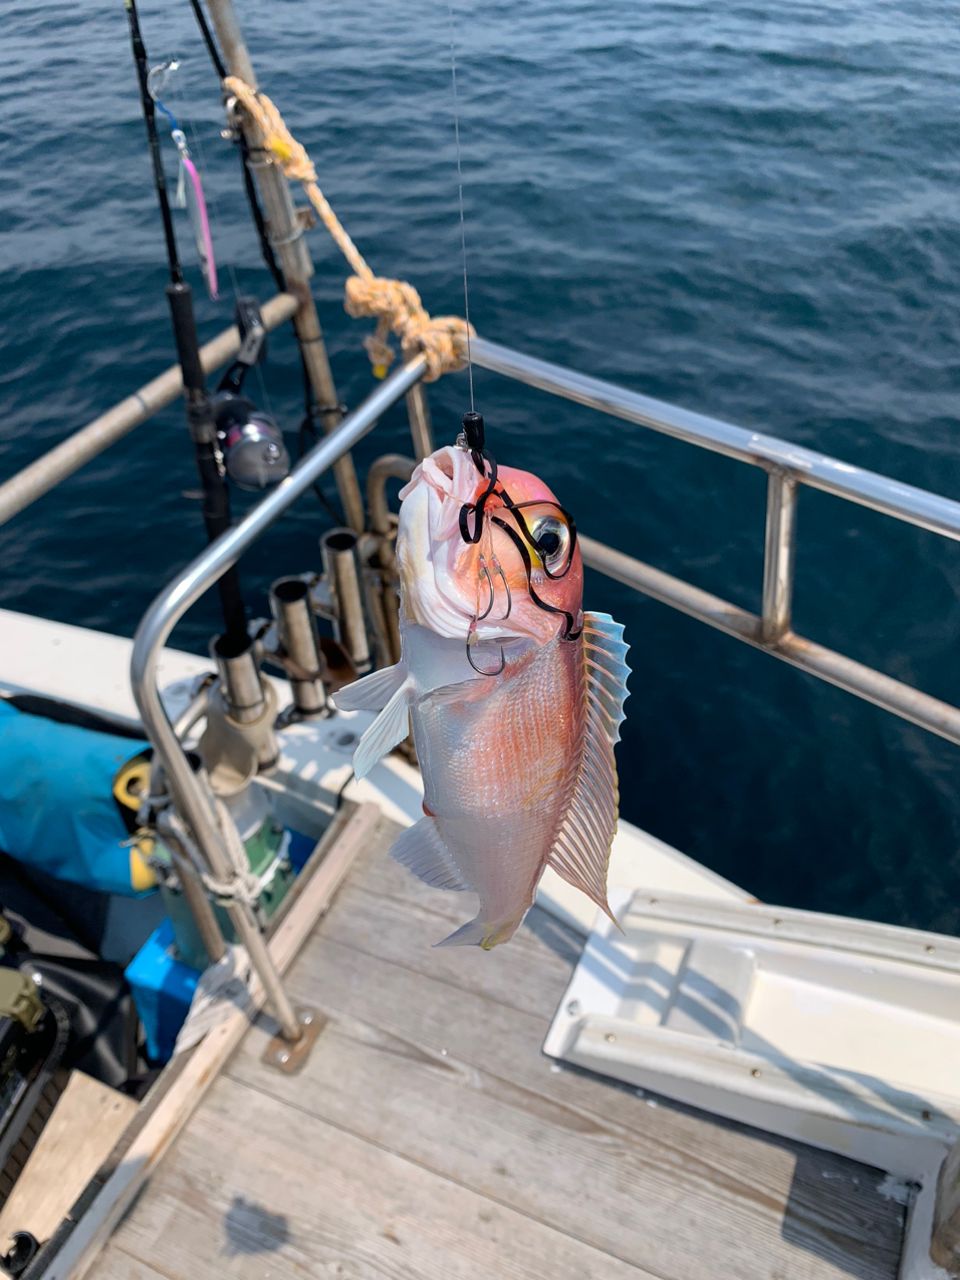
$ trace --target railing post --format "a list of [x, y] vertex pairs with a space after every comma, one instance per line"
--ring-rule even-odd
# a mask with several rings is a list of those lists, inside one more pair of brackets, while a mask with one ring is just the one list
[[760, 640], [764, 645], [773, 645], [790, 631], [794, 577], [796, 521], [797, 482], [792, 476], [780, 471], [771, 471], [768, 480], [764, 561], [764, 570]]
[[414, 452], [418, 462], [434, 452], [429, 408], [424, 387], [418, 383], [406, 393], [406, 404]]

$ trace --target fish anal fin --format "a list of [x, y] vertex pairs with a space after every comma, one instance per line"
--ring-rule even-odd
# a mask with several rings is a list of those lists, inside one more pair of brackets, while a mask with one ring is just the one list
[[407, 679], [407, 667], [402, 663], [376, 671], [345, 686], [334, 695], [333, 700], [337, 709], [342, 711], [371, 710], [379, 711], [385, 708], [390, 700]]
[[412, 685], [405, 680], [395, 691], [377, 717], [362, 736], [353, 757], [353, 768], [357, 780], [364, 778], [378, 762], [403, 740], [409, 734], [409, 707], [413, 692]]
[[608, 904], [606, 882], [610, 852], [617, 825], [619, 797], [614, 748], [623, 718], [623, 704], [628, 694], [626, 683], [629, 673], [622, 627], [605, 614], [584, 614], [583, 644], [584, 670], [584, 727], [580, 755], [574, 763], [570, 798], [547, 861], [561, 877], [596, 903], [619, 928]]
[[433, 816], [427, 816], [399, 835], [390, 850], [390, 856], [428, 885], [445, 890], [462, 891], [470, 889], [443, 840]]

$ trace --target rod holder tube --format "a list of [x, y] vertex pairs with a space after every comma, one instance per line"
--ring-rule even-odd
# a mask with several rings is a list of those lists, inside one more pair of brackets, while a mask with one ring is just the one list
[[[390, 508], [387, 500], [386, 485], [390, 479], [409, 481], [416, 466], [415, 461], [399, 454], [386, 454], [372, 461], [367, 474], [367, 500], [372, 531], [382, 539], [386, 537], [390, 530]], [[393, 558], [392, 552], [386, 561], [381, 562], [393, 564]]]
[[417, 384], [406, 393], [406, 404], [413, 448], [417, 459], [422, 460], [432, 454], [434, 450], [430, 413], [425, 387], [421, 384]]
[[348, 528], [329, 530], [321, 539], [321, 551], [325, 575], [336, 606], [336, 624], [337, 638], [350, 657], [358, 673], [369, 671], [371, 666], [371, 656], [362, 596], [357, 547], [358, 536]]
[[771, 472], [768, 479], [763, 579], [761, 639], [766, 643], [772, 643], [790, 631], [793, 592], [796, 533], [797, 481], [781, 472]]
[[262, 715], [266, 701], [261, 677], [255, 654], [254, 643], [246, 636], [238, 644], [230, 634], [224, 634], [215, 637], [211, 643], [211, 655], [216, 662], [227, 707], [231, 718], [241, 724], [253, 723]]
[[296, 709], [303, 717], [321, 714], [327, 706], [322, 678], [325, 665], [320, 647], [316, 621], [310, 602], [310, 588], [308, 582], [299, 577], [285, 577], [274, 582], [270, 590], [270, 609], [276, 623], [280, 655], [284, 659]]

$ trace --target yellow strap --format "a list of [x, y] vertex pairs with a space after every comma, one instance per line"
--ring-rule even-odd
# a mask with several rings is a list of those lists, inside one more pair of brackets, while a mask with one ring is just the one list
[[265, 94], [255, 91], [239, 77], [229, 76], [223, 82], [225, 90], [236, 98], [260, 131], [267, 154], [280, 166], [287, 178], [301, 182], [314, 209], [355, 274], [345, 284], [345, 309], [352, 317], [377, 317], [377, 329], [363, 341], [377, 376], [383, 377], [395, 356], [387, 338], [391, 332], [397, 337], [405, 358], [422, 352], [427, 362], [426, 381], [437, 380], [441, 375], [464, 367], [468, 324], [459, 316], [430, 317], [414, 287], [406, 282], [377, 276], [361, 254], [320, 189], [314, 167], [306, 150], [290, 133], [277, 107]]

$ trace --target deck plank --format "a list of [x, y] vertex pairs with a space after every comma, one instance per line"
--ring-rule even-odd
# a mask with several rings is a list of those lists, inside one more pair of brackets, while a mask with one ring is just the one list
[[[571, 1069], [559, 1070], [540, 1054], [540, 1045], [575, 958], [575, 938], [537, 911], [512, 944], [486, 955], [475, 949], [433, 950], [431, 944], [468, 916], [472, 899], [430, 891], [382, 856], [394, 833], [385, 823], [289, 973], [288, 984], [295, 999], [318, 1006], [330, 1019], [301, 1075], [283, 1076], [259, 1062], [270, 1020], [255, 1027], [115, 1238], [116, 1248], [173, 1278], [230, 1275], [460, 1276], [656, 1276], [663, 1280], [699, 1280], [706, 1274], [749, 1280], [893, 1280], [898, 1264], [904, 1211], [879, 1195], [880, 1174], [850, 1161], [709, 1117]], [[290, 1236], [266, 1254], [223, 1253], [238, 1205], [263, 1205], [290, 1218]], [[383, 1225], [399, 1215], [401, 1244], [383, 1249]], [[113, 1280], [125, 1273], [95, 1270]]]
[[[406, 901], [390, 896], [381, 898], [365, 886], [352, 884], [344, 888], [342, 908], [332, 915], [323, 937], [352, 947], [379, 959], [426, 972], [434, 979], [541, 1018], [552, 1013], [569, 980], [570, 965], [563, 963], [524, 926], [509, 944], [484, 954], [479, 948], [435, 948], [432, 944], [442, 939], [472, 914], [465, 905], [465, 895], [458, 895], [459, 911], [448, 916], [441, 915], [429, 904], [417, 899]], [[560, 945], [577, 956], [583, 940], [554, 921]], [[545, 922], [550, 918], [538, 911], [537, 916]]]
[[232, 1079], [220, 1079], [180, 1140], [174, 1159], [164, 1163], [140, 1203], [116, 1233], [114, 1257], [95, 1274], [102, 1280], [122, 1280], [127, 1257], [144, 1260], [172, 1280], [203, 1280], [223, 1276], [277, 1280], [321, 1276], [392, 1280], [474, 1280], [478, 1276], [508, 1276], [529, 1280], [548, 1275], [554, 1280], [655, 1280], [641, 1272], [394, 1155]]
[[637, 1099], [636, 1093], [570, 1070], [554, 1071], [539, 1051], [547, 1022], [462, 991], [452, 1002], [446, 985], [417, 974], [417, 1000], [410, 1000], [411, 972], [336, 943], [315, 939], [305, 963], [290, 978], [294, 997], [316, 1003], [332, 1018], [299, 1082], [277, 1076], [258, 1061], [268, 1030], [252, 1033], [229, 1069], [231, 1074], [417, 1161], [488, 1196], [670, 1280], [700, 1280], [706, 1248], [741, 1280], [766, 1280], [781, 1267], [790, 1278], [856, 1276], [869, 1280], [893, 1275], [900, 1227], [898, 1212], [874, 1192], [881, 1177], [839, 1158], [798, 1148], [749, 1130], [705, 1120], [697, 1113]]
[[170, 1280], [169, 1276], [141, 1260], [129, 1254], [112, 1240], [106, 1247], [97, 1264], [95, 1275], [103, 1277], [107, 1280]]

